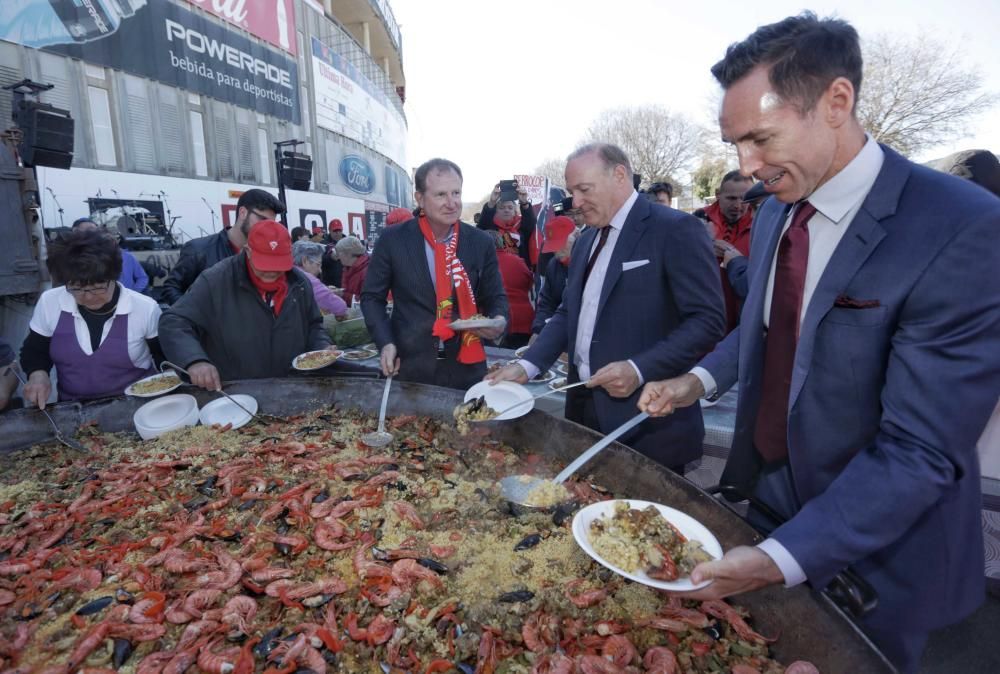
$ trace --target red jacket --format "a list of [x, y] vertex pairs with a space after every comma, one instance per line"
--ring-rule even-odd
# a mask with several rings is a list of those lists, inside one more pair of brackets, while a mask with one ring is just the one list
[[343, 299], [349, 308], [352, 304], [352, 300], [357, 297], [360, 303], [360, 296], [364, 283], [370, 259], [369, 254], [362, 254], [355, 262], [352, 266], [343, 268], [342, 281]]
[[[748, 209], [737, 223], [730, 227], [725, 222], [718, 203], [714, 203], [705, 208], [705, 213], [715, 227], [715, 238], [723, 240], [731, 244], [745, 256], [749, 256], [750, 244], [750, 234], [753, 217], [752, 207]], [[733, 330], [739, 322], [739, 315], [741, 307], [741, 300], [732, 289], [725, 269], [720, 269], [722, 285], [726, 308], [727, 334]]]
[[529, 293], [533, 283], [533, 276], [523, 259], [519, 255], [506, 251], [497, 251], [498, 264], [504, 289], [508, 298], [510, 315], [509, 334], [530, 334], [535, 312], [529, 298]]

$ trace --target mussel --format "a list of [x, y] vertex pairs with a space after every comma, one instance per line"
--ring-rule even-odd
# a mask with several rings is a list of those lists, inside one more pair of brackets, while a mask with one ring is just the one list
[[445, 564], [431, 558], [420, 558], [416, 560], [418, 564], [439, 574], [446, 574], [449, 570]]
[[542, 539], [541, 535], [538, 533], [534, 533], [526, 536], [514, 546], [514, 551], [523, 551], [534, 547], [538, 545]]
[[132, 654], [134, 649], [132, 642], [127, 639], [121, 638], [115, 638], [113, 642], [113, 650], [112, 663], [115, 670], [119, 669], [125, 664]]
[[79, 608], [76, 612], [77, 615], [83, 616], [87, 616], [95, 614], [103, 610], [116, 600], [113, 596], [107, 595], [91, 601]]
[[270, 630], [263, 635], [259, 643], [254, 646], [253, 651], [254, 655], [259, 658], [266, 659], [277, 645], [280, 640], [283, 629], [280, 625]]
[[529, 601], [535, 597], [533, 592], [526, 590], [518, 590], [501, 594], [497, 599], [498, 602], [503, 603], [516, 603]]
[[115, 598], [119, 603], [128, 604], [130, 605], [134, 603], [135, 599], [134, 595], [123, 588], [117, 588], [115, 592]]
[[252, 508], [259, 502], [258, 499], [249, 499], [241, 504], [237, 509], [238, 511], [243, 512]]
[[201, 498], [195, 497], [186, 502], [183, 503], [184, 508], [190, 511], [198, 510], [209, 503], [209, 500], [206, 498]]
[[214, 493], [217, 480], [217, 475], [212, 475], [203, 482], [197, 485], [196, 490], [203, 495], [211, 497]]
[[312, 503], [317, 504], [322, 503], [329, 499], [330, 495], [328, 488], [324, 488], [324, 489], [315, 495], [312, 499]]

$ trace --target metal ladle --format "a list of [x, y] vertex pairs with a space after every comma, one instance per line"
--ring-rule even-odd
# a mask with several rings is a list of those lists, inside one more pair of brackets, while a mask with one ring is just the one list
[[[260, 422], [265, 423], [265, 417], [269, 419], [273, 422], [283, 422], [285, 420], [275, 416], [261, 413], [254, 413], [241, 404], [234, 398], [220, 388], [217, 392], [226, 398], [233, 404], [252, 418]], [[175, 364], [168, 361], [163, 361], [160, 366], [161, 373], [165, 367], [170, 368], [191, 378], [190, 373], [185, 369]]]
[[[488, 419], [470, 419], [470, 423], [480, 423], [497, 420], [508, 412], [529, 403], [533, 405], [534, 401], [544, 397], [568, 390], [575, 387], [585, 385], [589, 381], [581, 381], [575, 383], [562, 386], [534, 396], [528, 399], [520, 401], [496, 413], [495, 416]], [[531, 411], [530, 409], [525, 412], [513, 418], [517, 418]]]
[[373, 448], [379, 448], [384, 447], [391, 443], [393, 439], [393, 435], [385, 430], [385, 426], [387, 406], [392, 379], [392, 375], [389, 375], [386, 380], [380, 408], [378, 429], [363, 436], [360, 440], [366, 445]]
[[[563, 483], [597, 454], [625, 433], [649, 417], [648, 413], [642, 412], [614, 430], [581, 454], [554, 478], [550, 482], [557, 484]], [[526, 503], [527, 498], [531, 492], [548, 481], [543, 478], [524, 479], [524, 476], [507, 476], [500, 481], [501, 493], [506, 500], [517, 505], [529, 508], [534, 507]]]
[[[58, 426], [51, 415], [45, 409], [40, 407], [39, 409], [45, 416], [53, 427], [56, 440], [65, 446], [78, 451], [88, 452], [88, 450], [78, 442], [72, 439], [69, 439], [63, 436]], [[11, 366], [7, 369], [14, 374], [14, 375], [23, 386], [28, 386], [27, 382], [17, 368]]]

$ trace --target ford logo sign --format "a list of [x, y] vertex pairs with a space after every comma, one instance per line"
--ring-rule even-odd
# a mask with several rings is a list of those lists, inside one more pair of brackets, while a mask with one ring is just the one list
[[375, 176], [371, 167], [364, 158], [354, 155], [348, 155], [341, 160], [339, 166], [339, 174], [344, 184], [353, 191], [363, 194], [370, 194], [375, 189]]

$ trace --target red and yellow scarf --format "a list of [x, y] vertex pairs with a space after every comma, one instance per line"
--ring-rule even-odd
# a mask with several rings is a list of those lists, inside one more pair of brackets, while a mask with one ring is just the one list
[[[436, 295], [436, 319], [431, 333], [445, 342], [455, 336], [455, 331], [448, 325], [454, 320], [453, 293], [457, 298], [459, 318], [464, 319], [470, 318], [478, 312], [469, 277], [457, 253], [460, 226], [456, 222], [453, 235], [447, 244], [437, 242], [425, 215], [419, 218], [419, 227], [425, 239], [434, 251], [434, 260]], [[485, 361], [486, 357], [484, 348], [478, 336], [468, 331], [463, 331], [457, 360], [465, 365]]]

